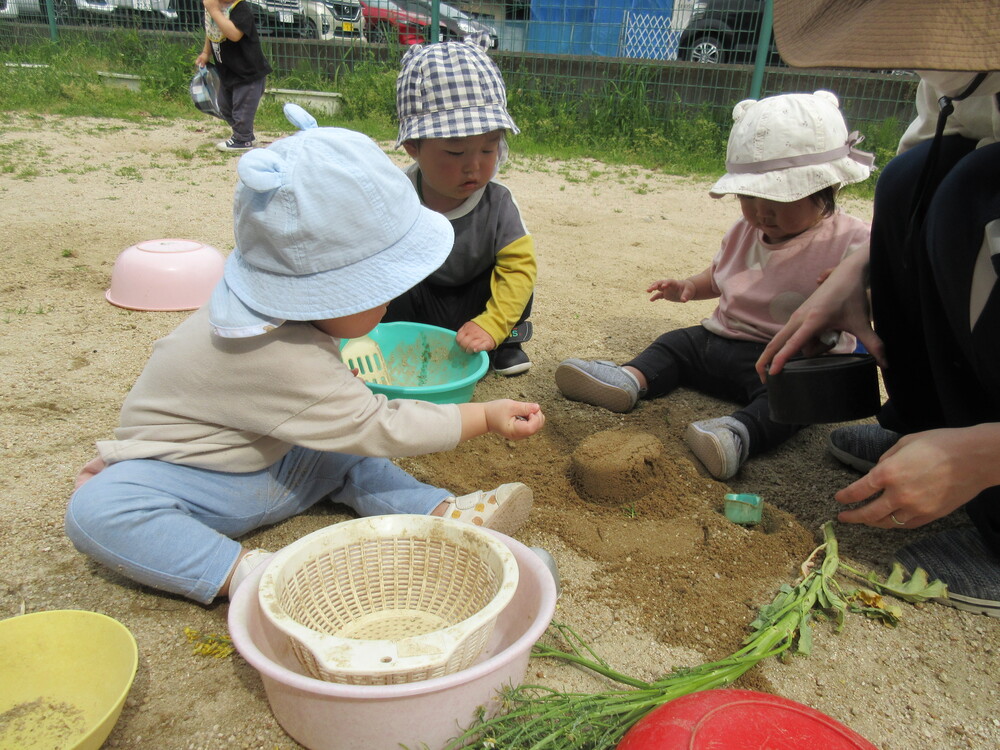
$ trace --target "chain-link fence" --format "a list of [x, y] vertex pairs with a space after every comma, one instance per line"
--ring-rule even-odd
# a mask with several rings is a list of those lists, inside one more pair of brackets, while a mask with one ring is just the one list
[[[651, 117], [667, 117], [683, 108], [699, 108], [725, 123], [735, 101], [785, 92], [827, 88], [838, 94], [848, 120], [855, 125], [892, 120], [903, 125], [912, 118], [915, 76], [905, 71], [844, 71], [792, 69], [783, 64], [771, 40], [769, 0], [463, 0], [453, 5], [435, 0], [242, 0], [252, 4], [276, 78], [307, 70], [318, 86], [333, 91], [339, 73], [362, 62], [395, 71], [404, 45], [487, 32], [511, 92], [589, 103], [611, 113], [623, 95], [642, 95]], [[136, 29], [147, 45], [186, 45], [196, 50], [202, 39], [202, 0], [0, 0], [0, 51], [49, 40], [95, 40], [117, 27]], [[116, 63], [126, 75], [131, 61], [123, 58]]]

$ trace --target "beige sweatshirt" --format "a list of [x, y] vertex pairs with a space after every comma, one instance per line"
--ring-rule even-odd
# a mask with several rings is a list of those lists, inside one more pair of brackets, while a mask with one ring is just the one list
[[116, 440], [98, 441], [98, 450], [107, 464], [128, 459], [148, 458], [213, 470], [240, 473], [264, 469], [283, 457], [293, 446], [358, 455], [392, 457], [417, 455], [453, 449], [460, 440], [461, 420], [458, 405], [387, 399], [373, 392], [341, 362], [338, 343], [308, 323], [290, 321], [262, 336], [239, 339], [220, 338], [211, 332], [206, 307], [194, 313], [173, 332], [155, 343], [150, 359], [123, 404]]

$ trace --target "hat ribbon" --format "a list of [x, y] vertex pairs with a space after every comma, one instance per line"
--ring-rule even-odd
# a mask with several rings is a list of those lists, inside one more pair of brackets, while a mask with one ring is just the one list
[[864, 136], [854, 130], [849, 136], [846, 145], [825, 152], [799, 155], [746, 163], [726, 162], [727, 172], [734, 174], [761, 173], [801, 166], [817, 165], [831, 162], [841, 158], [847, 157], [864, 166], [871, 167], [874, 163], [874, 154], [858, 150], [854, 147], [864, 141]]

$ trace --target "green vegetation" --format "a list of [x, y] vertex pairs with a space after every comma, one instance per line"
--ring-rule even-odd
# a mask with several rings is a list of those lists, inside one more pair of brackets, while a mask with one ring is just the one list
[[784, 584], [771, 602], [760, 609], [741, 648], [723, 660], [675, 670], [651, 683], [616, 671], [568, 626], [552, 623], [557, 646], [539, 642], [533, 649], [534, 656], [559, 659], [618, 684], [601, 693], [562, 692], [542, 686], [525, 684], [503, 690], [501, 714], [491, 718], [484, 716], [448, 744], [447, 748], [475, 747], [542, 750], [611, 750], [637, 721], [661, 704], [690, 693], [727, 686], [765, 659], [812, 654], [812, 630], [818, 622], [831, 622], [836, 632], [840, 633], [850, 612], [895, 626], [902, 616], [902, 608], [884, 596], [916, 603], [948, 595], [941, 581], [929, 581], [924, 570], [918, 568], [908, 580], [898, 563], [885, 581], [845, 565], [840, 558], [832, 523], [823, 524], [824, 541], [801, 566], [801, 577], [793, 586]]
[[[581, 93], [579, 82], [566, 78], [564, 91], [551, 91], [529, 73], [507, 73], [510, 110], [523, 132], [511, 140], [513, 153], [536, 162], [546, 159], [594, 158], [607, 164], [640, 166], [677, 174], [710, 177], [721, 175], [730, 121], [707, 107], [651, 104], [647, 96], [654, 70], [638, 62], [621, 78], [590, 84], [592, 89]], [[0, 98], [6, 111], [113, 118], [155, 126], [158, 120], [182, 118], [197, 122], [205, 117], [192, 106], [187, 89], [202, 42], [196, 33], [153, 37], [133, 29], [114, 29], [96, 38], [66, 28], [57, 44], [46, 39], [11, 44], [0, 52]], [[341, 112], [335, 117], [316, 115], [320, 125], [335, 125], [359, 130], [383, 142], [395, 139], [395, 63], [382, 61], [373, 54], [349, 67], [341, 63], [332, 77], [313, 70], [309, 60], [302, 60], [288, 74], [270, 76], [269, 87], [340, 92], [344, 98]], [[885, 164], [893, 153], [903, 126], [892, 119], [868, 127], [863, 148], [877, 152], [877, 164]], [[289, 127], [276, 100], [265, 99], [258, 114], [257, 129], [272, 133], [288, 132]], [[104, 84], [98, 73], [104, 71], [140, 76], [140, 92]], [[4, 153], [0, 153], [0, 171], [21, 178], [30, 178]], [[847, 189], [854, 195], [870, 198], [874, 180]], [[122, 176], [141, 180], [139, 174]]]

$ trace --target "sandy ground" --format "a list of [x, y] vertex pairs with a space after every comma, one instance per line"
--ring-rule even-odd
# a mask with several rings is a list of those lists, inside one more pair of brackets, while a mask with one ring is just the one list
[[[536, 507], [519, 540], [551, 549], [562, 569], [564, 592], [555, 617], [574, 627], [617, 669], [645, 678], [726, 655], [737, 649], [749, 623], [782, 584], [794, 582], [799, 564], [817, 543], [819, 527], [838, 510], [832, 494], [854, 478], [822, 450], [830, 426], [812, 426], [770, 455], [752, 461], [727, 485], [710, 479], [680, 440], [690, 420], [729, 413], [730, 406], [685, 390], [621, 416], [561, 399], [552, 379], [554, 367], [569, 355], [623, 361], [668, 328], [694, 324], [710, 311], [712, 302], [649, 305], [644, 289], [652, 279], [689, 274], [706, 267], [738, 209], [733, 200], [711, 200], [704, 181], [598, 163], [514, 160], [505, 173], [537, 242], [540, 266], [529, 374], [512, 380], [489, 376], [477, 386], [476, 400], [507, 396], [540, 401], [549, 419], [543, 433], [517, 444], [485, 436], [452, 452], [404, 462], [419, 477], [461, 493], [519, 479], [535, 488]], [[194, 654], [183, 629], [224, 634], [228, 605], [206, 607], [144, 589], [86, 560], [65, 538], [61, 525], [74, 474], [116, 425], [119, 406], [156, 340], [177, 325], [187, 313], [133, 312], [110, 305], [104, 297], [117, 254], [137, 241], [174, 237], [196, 239], [228, 252], [232, 245], [231, 206], [235, 160], [211, 148], [226, 133], [212, 121], [124, 123], [2, 114], [0, 118], [0, 263], [5, 271], [0, 286], [0, 448], [3, 452], [0, 516], [0, 617], [61, 608], [96, 610], [122, 621], [139, 641], [140, 665], [134, 687], [108, 745], [125, 748], [297, 748], [275, 722], [256, 672], [238, 656], [218, 660]], [[806, 703], [842, 721], [884, 750], [999, 747], [1000, 622], [937, 605], [903, 606], [903, 622], [893, 629], [852, 615], [839, 635], [827, 623], [816, 626], [812, 656], [765, 663], [738, 683]], [[898, 532], [837, 526], [842, 556], [856, 566], [885, 573], [894, 548], [921, 534], [966, 520], [954, 517], [928, 529]], [[254, 534], [247, 543], [275, 549], [345, 516], [331, 506]], [[728, 523], [721, 512], [726, 492], [759, 492], [766, 502], [765, 523], [750, 530]], [[598, 689], [567, 668], [536, 661], [528, 669], [533, 680], [560, 687]], [[611, 460], [605, 491], [594, 493], [578, 480], [596, 454]], [[870, 204], [855, 201], [846, 208], [869, 218]]]

